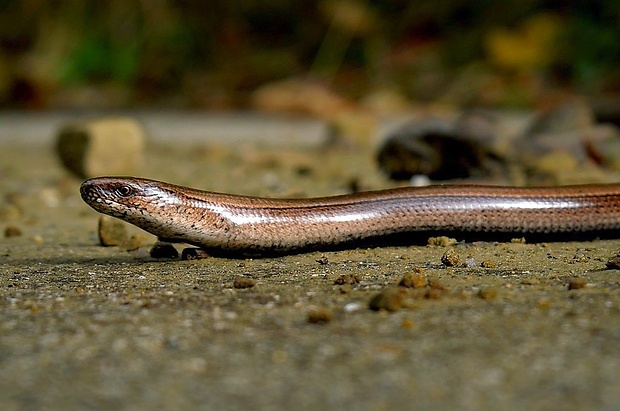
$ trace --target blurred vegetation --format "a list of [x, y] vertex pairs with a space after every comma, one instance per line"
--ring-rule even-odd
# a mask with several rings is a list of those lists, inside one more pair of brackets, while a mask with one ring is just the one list
[[620, 2], [600, 0], [553, 1], [531, 0], [417, 0], [327, 0], [271, 1], [125, 0], [0, 0], [0, 103], [6, 107], [58, 107], [151, 105], [181, 107], [235, 108], [247, 106], [250, 93], [266, 83], [289, 78], [307, 76], [318, 79], [349, 98], [360, 98], [381, 89], [390, 89], [413, 101], [440, 101], [463, 105], [531, 105], [545, 93], [556, 90], [592, 94], [617, 93], [620, 89]]

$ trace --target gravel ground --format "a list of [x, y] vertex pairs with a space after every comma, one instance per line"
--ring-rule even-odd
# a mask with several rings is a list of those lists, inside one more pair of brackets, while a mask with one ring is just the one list
[[[2, 145], [0, 168], [0, 401], [3, 410], [142, 409], [333, 409], [379, 410], [390, 409], [616, 409], [620, 401], [620, 271], [607, 269], [606, 262], [620, 250], [620, 240], [536, 244], [479, 242], [440, 246], [386, 247], [333, 252], [319, 252], [265, 259], [154, 260], [147, 253], [155, 238], [130, 228], [142, 246], [136, 250], [99, 246], [96, 233], [98, 214], [83, 204], [78, 194], [79, 180], [68, 175], [60, 166], [48, 142], [13, 140]], [[367, 151], [358, 149], [295, 148], [185, 141], [174, 145], [159, 142], [149, 145], [144, 176], [211, 190], [269, 196], [315, 196], [346, 192], [353, 185], [368, 189], [391, 186], [376, 170]], [[468, 266], [448, 268], [441, 260], [448, 250]], [[397, 286], [404, 275], [413, 281], [410, 288]], [[371, 302], [387, 309], [370, 310]]]

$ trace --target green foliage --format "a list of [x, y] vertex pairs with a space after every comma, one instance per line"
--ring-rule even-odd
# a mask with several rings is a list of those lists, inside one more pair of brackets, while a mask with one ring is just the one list
[[82, 38], [80, 42], [61, 65], [60, 70], [60, 81], [65, 84], [72, 84], [90, 81], [100, 82], [107, 81], [117, 81], [124, 84], [128, 84], [134, 80], [138, 74], [140, 51], [136, 41], [120, 44], [114, 44], [110, 39], [100, 35], [90, 33]]

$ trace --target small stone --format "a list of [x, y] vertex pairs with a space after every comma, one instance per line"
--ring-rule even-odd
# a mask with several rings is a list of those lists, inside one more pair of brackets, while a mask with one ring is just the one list
[[200, 248], [186, 248], [182, 250], [181, 259], [184, 260], [196, 260], [209, 258], [212, 256], [207, 251]]
[[405, 274], [401, 279], [398, 286], [409, 288], [422, 288], [426, 286], [427, 282], [426, 278], [422, 275], [424, 270], [420, 268], [416, 268], [414, 272], [410, 272]]
[[463, 265], [463, 263], [459, 255], [455, 250], [451, 248], [446, 251], [443, 256], [442, 255], [441, 261], [445, 266], [452, 267], [459, 267]]
[[143, 235], [131, 235], [126, 241], [122, 243], [122, 248], [127, 251], [134, 251], [138, 249], [143, 246], [147, 238]]
[[479, 290], [477, 296], [478, 294], [478, 297], [484, 300], [492, 300], [496, 298], [498, 293], [496, 288], [492, 287], [484, 287]]
[[464, 266], [470, 268], [477, 267], [478, 265], [475, 259], [476, 258], [467, 258], [466, 260], [465, 258]]
[[444, 290], [433, 288], [431, 288], [425, 292], [424, 298], [434, 300], [438, 300], [442, 298], [444, 294]]
[[369, 303], [369, 308], [375, 311], [384, 310], [392, 312], [397, 310], [401, 308], [403, 303], [404, 296], [405, 294], [403, 288], [393, 287], [388, 287], [383, 290], [372, 298]]
[[415, 324], [413, 320], [407, 319], [406, 319], [401, 322], [401, 327], [404, 329], [411, 329], [413, 328]]
[[587, 285], [586, 281], [580, 278], [575, 278], [570, 281], [568, 285], [568, 290], [573, 290], [582, 289], [586, 287]]
[[142, 154], [145, 137], [145, 133], [141, 125], [135, 119], [118, 117], [120, 118], [106, 118], [70, 123], [62, 127], [58, 134], [56, 148], [58, 154], [65, 167], [79, 177], [86, 178], [104, 175], [132, 175], [139, 174], [142, 163]]
[[[492, 119], [478, 114], [475, 120], [472, 112], [457, 121], [447, 117], [443, 118], [438, 116], [421, 118], [400, 127], [387, 135], [376, 156], [380, 169], [393, 179], [400, 180], [407, 180], [416, 175], [425, 175], [434, 180], [444, 180], [465, 178], [474, 175], [478, 176], [487, 175], [492, 172], [495, 159], [494, 149], [491, 145], [492, 137], [495, 133]], [[482, 122], [488, 125], [481, 126]]]
[[98, 224], [98, 233], [100, 244], [103, 246], [118, 246], [126, 242], [128, 238], [126, 227], [124, 222], [115, 218], [107, 216], [100, 216]]
[[435, 279], [430, 279], [428, 282], [428, 286], [432, 289], [434, 289], [442, 291], [446, 289], [446, 288], [439, 280]]
[[359, 275], [357, 274], [344, 274], [335, 279], [333, 284], [338, 285], [353, 284], [357, 284], [359, 283], [361, 279]]
[[257, 280], [248, 277], [242, 276], [237, 276], [233, 281], [233, 287], [236, 289], [242, 289], [251, 288], [255, 286], [257, 282], [255, 281]]
[[176, 249], [171, 243], [159, 241], [154, 244], [149, 253], [152, 258], [162, 258], [175, 259], [179, 257], [178, 251]]
[[526, 240], [525, 237], [522, 237], [518, 238], [513, 238], [509, 241], [512, 243], [519, 244], [526, 244]]
[[429, 237], [427, 241], [428, 246], [448, 247], [453, 245], [457, 243], [457, 239], [445, 236], [440, 236], [436, 237]]
[[581, 253], [576, 253], [572, 258], [571, 262], [574, 263], [579, 263], [588, 262], [590, 258], [589, 256], [585, 254], [580, 252]]
[[5, 228], [4, 235], [7, 238], [20, 236], [22, 235], [22, 231], [19, 227], [11, 225], [10, 225]]
[[606, 268], [609, 269], [620, 269], [620, 253], [615, 256], [609, 259], [606, 263]]
[[497, 264], [493, 261], [489, 260], [485, 260], [481, 262], [480, 266], [483, 268], [490, 268], [492, 269], [497, 267]]
[[317, 259], [316, 260], [317, 263], [321, 265], [325, 265], [329, 264], [329, 261], [327, 257], [323, 255], [321, 258]]
[[307, 317], [307, 321], [313, 324], [322, 323], [326, 323], [331, 321], [333, 317], [332, 311], [328, 308], [324, 307], [314, 307], [309, 310]]

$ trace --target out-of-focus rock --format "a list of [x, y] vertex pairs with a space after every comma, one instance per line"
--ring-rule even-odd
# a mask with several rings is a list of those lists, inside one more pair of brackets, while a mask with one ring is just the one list
[[482, 112], [470, 112], [455, 120], [433, 117], [407, 124], [397, 130], [387, 137], [379, 151], [377, 157], [380, 167], [393, 179], [408, 179], [416, 175], [425, 175], [435, 180], [444, 180], [471, 177], [479, 177], [494, 173], [499, 164], [498, 157], [492, 146], [495, 134], [494, 118]]
[[525, 133], [525, 138], [536, 138], [537, 135], [567, 132], [590, 127], [595, 124], [594, 116], [589, 106], [581, 100], [576, 99], [552, 108], [541, 111], [532, 122]]
[[98, 229], [98, 237], [102, 246], [118, 246], [126, 242], [128, 238], [126, 227], [124, 222], [115, 218], [107, 216], [102, 216], [99, 218]]
[[470, 178], [485, 182], [540, 185], [595, 183], [611, 182], [618, 179], [614, 172], [620, 172], [620, 129], [612, 124], [597, 123], [590, 107], [581, 99], [573, 99], [543, 110], [535, 115], [519, 116], [503, 112], [473, 111], [464, 113], [457, 119], [449, 115], [418, 118], [388, 135], [378, 152], [377, 157], [380, 167], [393, 179], [414, 181], [413, 177], [423, 175], [432, 180], [444, 180]]
[[139, 174], [141, 169], [145, 134], [144, 129], [136, 120], [129, 118], [106, 118], [100, 119], [70, 123], [62, 127], [58, 133], [56, 150], [64, 166], [73, 173], [82, 178], [86, 178], [105, 175], [132, 175]]
[[585, 171], [599, 171], [596, 178], [589, 172], [584, 182], [605, 182], [604, 168], [620, 171], [620, 130], [614, 125], [597, 123], [590, 107], [581, 100], [573, 100], [539, 113], [520, 139], [513, 141], [513, 149], [519, 162], [529, 169], [530, 174], [551, 179], [550, 183], [575, 183], [580, 181], [578, 174], [586, 175]]
[[149, 253], [151, 257], [156, 258], [162, 258], [175, 259], [179, 257], [178, 251], [176, 249], [171, 243], [159, 241], [154, 244]]

